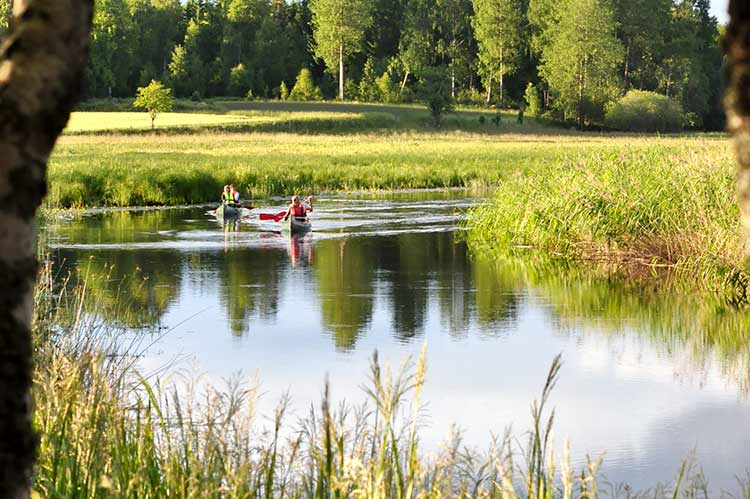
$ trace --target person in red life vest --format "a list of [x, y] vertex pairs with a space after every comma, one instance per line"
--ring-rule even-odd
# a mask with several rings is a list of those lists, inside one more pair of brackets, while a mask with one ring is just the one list
[[284, 217], [284, 220], [287, 220], [289, 216], [293, 216], [298, 219], [301, 219], [305, 221], [310, 221], [307, 217], [307, 213], [313, 211], [313, 196], [308, 196], [307, 203], [300, 202], [299, 196], [296, 195], [291, 198], [291, 203]]

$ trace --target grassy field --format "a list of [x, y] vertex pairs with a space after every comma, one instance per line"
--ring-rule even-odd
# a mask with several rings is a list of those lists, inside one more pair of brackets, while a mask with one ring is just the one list
[[509, 112], [498, 125], [490, 121], [495, 113], [465, 109], [450, 116], [441, 130], [430, 129], [428, 113], [419, 107], [321, 103], [214, 102], [211, 113], [170, 113], [157, 117], [157, 132], [152, 134], [146, 113], [87, 112], [75, 114], [65, 135], [61, 138], [50, 161], [48, 208], [63, 208], [96, 206], [171, 205], [216, 201], [224, 184], [235, 183], [246, 197], [376, 189], [468, 187], [497, 186], [515, 174], [529, 175], [549, 165], [612, 154], [648, 150], [667, 156], [692, 147], [708, 148], [721, 154], [727, 142], [713, 138], [645, 138], [584, 134], [546, 127], [533, 121], [518, 125]]

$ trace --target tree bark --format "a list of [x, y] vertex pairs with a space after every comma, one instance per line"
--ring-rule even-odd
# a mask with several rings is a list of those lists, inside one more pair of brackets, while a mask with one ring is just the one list
[[343, 44], [340, 44], [339, 49], [339, 98], [343, 103], [344, 99], [344, 77], [343, 48]]
[[29, 496], [33, 463], [36, 455], [37, 438], [32, 428], [30, 390], [32, 378], [32, 354], [31, 331], [33, 294], [37, 265], [35, 250], [35, 214], [46, 192], [46, 163], [57, 137], [61, 133], [78, 98], [87, 58], [93, 6], [93, 0], [15, 0], [14, 5], [14, 26], [0, 48], [0, 497], [16, 498]]
[[403, 91], [407, 83], [408, 75], [409, 77], [410, 72], [407, 70], [404, 75], [404, 77], [400, 87], [399, 93], [400, 95]]
[[[750, 3], [745, 0], [730, 0], [729, 7], [730, 19], [724, 40], [724, 47], [728, 63], [728, 83], [725, 100], [728, 129], [733, 136], [737, 160], [736, 183], [737, 195], [746, 241], [750, 242]], [[750, 251], [750, 247], [746, 244], [746, 252]]]
[[490, 74], [488, 84], [486, 102], [487, 106], [491, 105], [492, 87], [492, 77]]

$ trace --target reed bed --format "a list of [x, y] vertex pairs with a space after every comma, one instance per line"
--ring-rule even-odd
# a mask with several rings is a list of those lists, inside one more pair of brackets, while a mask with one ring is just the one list
[[655, 275], [666, 283], [718, 293], [729, 302], [738, 305], [748, 302], [748, 275], [743, 264], [743, 238], [733, 187], [733, 160], [728, 147], [712, 147], [706, 144], [687, 145], [669, 151], [658, 145], [642, 148], [626, 147], [616, 152], [593, 154], [586, 158], [569, 159], [547, 165], [529, 175], [512, 176], [502, 183], [491, 201], [471, 211], [468, 218], [473, 244], [479, 251], [496, 255], [533, 253], [597, 264], [608, 264], [628, 271], [636, 277]]
[[708, 489], [698, 469], [686, 463], [674, 481], [641, 494], [606, 484], [599, 474], [601, 459], [591, 460], [579, 471], [571, 467], [567, 442], [563, 456], [555, 456], [552, 432], [554, 413], [549, 401], [559, 374], [560, 357], [553, 360], [539, 399], [532, 404], [531, 430], [520, 441], [508, 432], [501, 438], [489, 438], [486, 451], [463, 448], [459, 435], [449, 437], [440, 452], [426, 453], [420, 445], [420, 432], [424, 409], [421, 394], [427, 367], [425, 350], [418, 360], [393, 369], [373, 355], [369, 379], [363, 388], [367, 401], [358, 407], [332, 401], [327, 381], [320, 405], [297, 422], [290, 422], [287, 399], [283, 395], [269, 425], [255, 412], [256, 385], [233, 380], [220, 388], [206, 386], [188, 374], [180, 384], [170, 384], [165, 371], [146, 375], [135, 370], [135, 359], [146, 345], [82, 312], [84, 300], [90, 300], [86, 284], [60, 294], [54, 287], [50, 267], [46, 267], [36, 294], [36, 369], [34, 381], [35, 423], [41, 439], [33, 492], [40, 497], [83, 497], [360, 498], [495, 498], [708, 497]]

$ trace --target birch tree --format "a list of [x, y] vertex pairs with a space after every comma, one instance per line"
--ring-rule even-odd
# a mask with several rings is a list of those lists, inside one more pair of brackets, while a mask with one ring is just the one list
[[614, 33], [615, 26], [612, 8], [609, 0], [564, 0], [558, 5], [559, 23], [551, 28], [549, 45], [543, 48], [540, 71], [555, 99], [554, 105], [567, 116], [574, 116], [580, 128], [592, 116], [602, 114], [605, 103], [618, 95], [621, 87], [617, 70], [623, 59], [623, 46]]
[[338, 66], [339, 100], [344, 101], [344, 64], [346, 59], [352, 55], [361, 51], [365, 33], [372, 22], [372, 0], [310, 0], [310, 8], [312, 15], [312, 24], [316, 56], [323, 60], [330, 71]]
[[37, 438], [32, 428], [30, 393], [32, 369], [31, 325], [34, 283], [38, 264], [35, 252], [35, 214], [46, 192], [46, 163], [57, 138], [67, 123], [70, 112], [78, 98], [86, 64], [93, 7], [93, 0], [15, 0], [13, 26], [0, 51], [0, 353], [0, 497], [19, 498], [29, 497], [32, 468], [36, 453]]
[[513, 73], [516, 69], [522, 46], [522, 13], [520, 0], [473, 0], [475, 14], [472, 21], [479, 50], [478, 54], [480, 70], [484, 77], [487, 90], [487, 104], [491, 104], [492, 92], [492, 83], [495, 77], [499, 80], [499, 105], [503, 107], [504, 93], [504, 76]]

